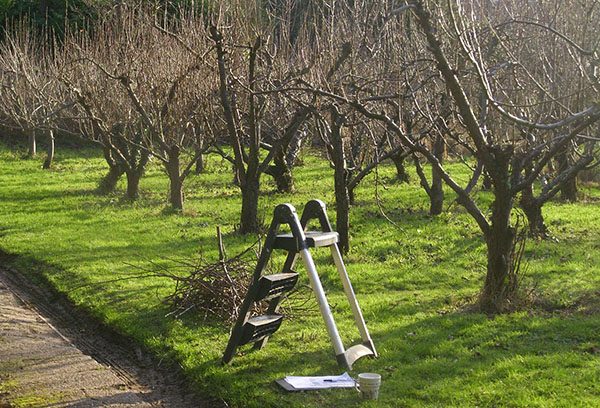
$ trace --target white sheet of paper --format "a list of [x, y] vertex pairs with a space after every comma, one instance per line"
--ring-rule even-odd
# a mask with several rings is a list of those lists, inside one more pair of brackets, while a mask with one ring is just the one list
[[295, 388], [302, 389], [317, 389], [340, 388], [353, 388], [355, 385], [355, 381], [351, 378], [347, 372], [338, 376], [317, 376], [313, 377], [307, 376], [286, 376], [284, 380]]

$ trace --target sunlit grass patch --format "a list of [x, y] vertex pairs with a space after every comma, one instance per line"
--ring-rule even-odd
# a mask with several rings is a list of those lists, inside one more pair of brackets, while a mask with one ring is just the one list
[[[594, 406], [600, 394], [597, 349], [600, 345], [600, 318], [593, 306], [600, 286], [599, 245], [599, 189], [587, 184], [581, 192], [588, 198], [575, 205], [552, 201], [543, 210], [553, 240], [528, 240], [525, 257], [528, 270], [524, 283], [538, 299], [531, 310], [493, 317], [467, 312], [465, 306], [478, 295], [485, 274], [486, 248], [475, 222], [453, 201], [454, 195], [448, 191], [444, 214], [428, 217], [428, 199], [412, 173], [412, 184], [395, 183], [393, 166], [383, 166], [356, 189], [356, 205], [351, 208], [351, 250], [344, 259], [380, 358], [358, 360], [354, 372], [375, 371], [384, 376], [378, 407], [412, 406]], [[260, 353], [243, 346], [232, 364], [224, 367], [219, 363], [231, 329], [227, 323], [207, 321], [188, 312], [179, 319], [165, 317], [170, 308], [162, 300], [175, 289], [170, 279], [151, 277], [105, 283], [159, 263], [169, 265], [169, 259], [201, 256], [213, 261], [219, 258], [214, 228], [220, 224], [229, 256], [236, 254], [256, 242], [258, 236], [239, 236], [236, 232], [241, 204], [239, 190], [234, 185], [230, 165], [217, 157], [208, 156], [206, 173], [189, 177], [184, 187], [186, 209], [181, 214], [166, 210], [168, 181], [159, 163], [152, 163], [140, 183], [141, 197], [135, 204], [124, 200], [124, 179], [119, 183], [117, 192], [108, 196], [97, 196], [95, 189], [106, 168], [100, 153], [94, 150], [60, 150], [53, 171], [43, 171], [39, 160], [22, 160], [22, 154], [0, 147], [0, 248], [17, 256], [13, 262], [31, 278], [50, 284], [122, 333], [131, 337], [158, 356], [177, 360], [199, 391], [227, 401], [230, 406], [342, 406], [358, 404], [358, 395], [353, 389], [287, 394], [272, 382], [287, 375], [320, 375], [340, 373], [322, 321], [318, 315], [285, 321]], [[300, 210], [311, 198], [320, 198], [327, 203], [330, 219], [335, 223], [332, 171], [317, 155], [305, 154], [304, 165], [295, 169], [296, 194], [277, 194], [269, 176], [264, 176], [258, 214], [268, 225], [275, 205], [289, 201]], [[345, 345], [360, 341], [335, 269], [326, 251], [313, 252]], [[462, 165], [448, 166], [460, 178], [467, 180]], [[482, 191], [478, 198], [488, 205], [491, 197]], [[282, 264], [282, 254], [272, 260], [275, 267]], [[302, 284], [309, 282], [300, 267]], [[379, 206], [375, 197], [376, 187], [381, 199]]]

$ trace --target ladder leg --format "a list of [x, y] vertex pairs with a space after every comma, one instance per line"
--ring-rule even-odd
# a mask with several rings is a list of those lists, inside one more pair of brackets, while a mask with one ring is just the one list
[[375, 348], [367, 328], [360, 308], [350, 281], [346, 270], [337, 244], [335, 244], [330, 247], [334, 261], [338, 270], [344, 289], [346, 295], [350, 304], [354, 317], [356, 323], [360, 332], [363, 344], [369, 347], [373, 352], [376, 357], [377, 355]]
[[316, 270], [312, 257], [307, 249], [303, 249], [300, 253], [309, 278], [310, 283], [318, 303], [320, 311], [326, 325], [326, 327], [339, 363], [349, 368], [345, 356], [345, 350], [328, 304], [325, 293]]

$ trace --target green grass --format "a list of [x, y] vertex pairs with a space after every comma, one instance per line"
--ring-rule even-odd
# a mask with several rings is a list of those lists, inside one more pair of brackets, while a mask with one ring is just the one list
[[[351, 212], [351, 251], [344, 259], [380, 358], [358, 360], [353, 373], [371, 371], [383, 374], [382, 387], [378, 403], [361, 403], [356, 391], [346, 390], [294, 393], [283, 393], [272, 381], [288, 375], [340, 374], [322, 320], [317, 316], [286, 321], [260, 353], [243, 346], [231, 365], [222, 368], [219, 361], [228, 339], [229, 326], [222, 323], [207, 323], [189, 314], [177, 319], [163, 317], [170, 311], [162, 299], [173, 291], [173, 283], [166, 279], [150, 278], [101, 283], [137, 272], [135, 266], [149, 267], [151, 262], [170, 263], [162, 257], [191, 258], [200, 250], [206, 259], [217, 260], [216, 225], [221, 225], [230, 256], [252, 244], [258, 237], [235, 234], [241, 204], [239, 191], [233, 184], [229, 164], [214, 156], [207, 158], [207, 173], [191, 177], [185, 184], [186, 210], [180, 215], [166, 210], [167, 178], [157, 164], [150, 166], [141, 183], [141, 200], [132, 204], [122, 199], [124, 184], [113, 196], [97, 196], [93, 191], [106, 168], [99, 152], [92, 150], [60, 151], [54, 170], [42, 171], [41, 160], [22, 160], [23, 153], [0, 146], [0, 248], [17, 256], [13, 265], [41, 282], [47, 282], [123, 334], [130, 336], [158, 356], [177, 360], [196, 388], [208, 395], [225, 400], [231, 407], [370, 406], [393, 407], [500, 406], [504, 407], [597, 406], [600, 396], [600, 360], [593, 350], [600, 345], [599, 287], [600, 190], [596, 186], [583, 189], [585, 200], [578, 204], [548, 203], [543, 212], [555, 241], [528, 241], [526, 253], [528, 272], [525, 284], [533, 288], [545, 307], [493, 317], [465, 312], [463, 306], [478, 294], [485, 272], [485, 247], [477, 226], [461, 208], [447, 200], [447, 211], [437, 218], [427, 217], [428, 199], [414, 177], [411, 185], [394, 184], [392, 167], [380, 167], [378, 188], [386, 214], [397, 224], [397, 228], [380, 215], [375, 198], [376, 178], [370, 177], [357, 189], [357, 202]], [[259, 210], [264, 222], [269, 224], [275, 204], [291, 201], [300, 211], [308, 200], [319, 197], [327, 203], [331, 220], [335, 223], [332, 170], [315, 155], [305, 155], [306, 166], [296, 168], [297, 195], [277, 195], [269, 177], [264, 178]], [[357, 343], [358, 337], [334, 267], [326, 252], [315, 251], [315, 257], [345, 345]], [[457, 164], [450, 170], [460, 178], [468, 177]], [[481, 194], [482, 203], [489, 203], [491, 197]]]

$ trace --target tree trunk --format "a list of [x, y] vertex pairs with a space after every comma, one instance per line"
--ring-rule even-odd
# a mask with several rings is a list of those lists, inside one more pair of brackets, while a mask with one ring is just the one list
[[530, 233], [532, 236], [537, 237], [546, 238], [548, 231], [542, 215], [542, 203], [535, 198], [533, 191], [533, 185], [530, 185], [522, 191], [520, 201], [519, 199], [519, 204], [523, 211], [528, 221]]
[[123, 174], [124, 170], [122, 166], [117, 164], [118, 165], [109, 165], [109, 172], [101, 180], [98, 185], [97, 192], [101, 194], [109, 194], [113, 192], [116, 188], [117, 183]]
[[350, 181], [352, 177], [352, 172], [347, 171], [346, 174], [346, 181], [347, 191], [348, 195], [349, 205], [354, 205], [355, 203], [355, 189], [358, 184], [355, 184], [352, 188], [348, 187]]
[[36, 154], [36, 137], [35, 130], [31, 130], [28, 134], [28, 157], [33, 158]]
[[198, 175], [203, 173], [204, 171], [204, 166], [203, 155], [201, 154], [199, 154], [196, 160], [195, 167], [195, 174]]
[[484, 172], [484, 175], [482, 183], [482, 188], [481, 186], [482, 191], [490, 191], [492, 188], [492, 182], [487, 172]]
[[169, 161], [165, 164], [170, 182], [170, 199], [171, 207], [175, 210], [183, 210], [183, 204], [184, 200], [182, 188], [183, 187], [183, 183], [181, 179], [180, 168], [180, 151], [177, 146], [173, 146], [167, 153]]
[[566, 201], [573, 202], [577, 202], [578, 186], [578, 180], [577, 176], [575, 176], [565, 182], [565, 183], [561, 189], [561, 199]]
[[51, 167], [54, 156], [55, 150], [55, 141], [54, 134], [53, 130], [49, 130], [48, 133], [48, 140], [47, 155], [43, 165], [43, 169], [50, 169]]
[[273, 158], [273, 165], [268, 168], [267, 174], [271, 175], [274, 179], [276, 183], [278, 192], [285, 193], [293, 193], [295, 190], [291, 168], [288, 165], [285, 158], [285, 152], [281, 149], [276, 152]]
[[343, 253], [347, 253], [349, 249], [349, 200], [348, 191], [346, 185], [346, 179], [345, 170], [336, 166], [334, 175], [335, 181], [336, 213], [336, 229], [339, 235], [339, 245], [340, 249]]
[[135, 170], [126, 171], [127, 183], [127, 194], [126, 192], [127, 198], [131, 201], [135, 201], [139, 196], [139, 185], [142, 173]]
[[106, 161], [109, 167], [109, 171], [107, 175], [103, 177], [100, 181], [97, 189], [97, 193], [102, 194], [108, 194], [112, 193], [115, 189], [118, 181], [125, 171], [125, 167], [112, 157], [112, 153], [110, 149], [107, 145], [103, 145], [103, 154]]
[[500, 225], [492, 225], [490, 232], [486, 237], [487, 251], [487, 272], [482, 293], [480, 297], [480, 307], [483, 312], [490, 313], [501, 313], [510, 294], [508, 291], [508, 279], [511, 266], [511, 260], [515, 235], [514, 229], [510, 227], [508, 223], [503, 223]]
[[333, 112], [333, 125], [331, 131], [331, 147], [330, 151], [332, 160], [334, 165], [334, 185], [336, 201], [336, 229], [339, 235], [339, 248], [343, 253], [347, 253], [349, 249], [349, 210], [350, 200], [347, 186], [348, 176], [347, 172], [344, 148], [344, 142], [341, 135], [342, 119], [337, 112]]
[[396, 168], [396, 176], [398, 181], [402, 183], [409, 183], [409, 177], [404, 164], [405, 157], [403, 151], [401, 151], [396, 154], [391, 156], [391, 160], [392, 160]]
[[[563, 184], [560, 190], [561, 195], [561, 199], [567, 201], [572, 202], [576, 202], [577, 198], [578, 188], [577, 177], [573, 177]], [[558, 164], [557, 174], [560, 174], [568, 170], [572, 163], [571, 159], [569, 157], [569, 150], [568, 146], [564, 151], [557, 155], [556, 159]]]
[[258, 214], [259, 183], [258, 177], [251, 177], [247, 174], [246, 182], [241, 186], [242, 196], [242, 206], [240, 224], [240, 234], [255, 233], [259, 231]]
[[516, 234], [515, 230], [510, 225], [510, 219], [513, 203], [513, 197], [510, 193], [509, 163], [512, 149], [490, 148], [495, 158], [495, 168], [490, 170], [491, 178], [493, 183], [495, 200], [492, 205], [491, 225], [485, 236], [487, 247], [487, 272], [482, 292], [480, 296], [479, 303], [482, 311], [488, 313], [498, 313], [502, 311], [508, 298], [513, 294], [510, 290], [510, 275], [514, 241]]
[[[430, 190], [430, 215], [438, 215], [442, 213], [444, 200], [443, 181], [441, 175], [437, 169], [432, 166], [432, 184]], [[439, 161], [442, 164], [445, 153], [445, 143], [442, 135], [437, 135], [433, 145], [433, 153]]]

